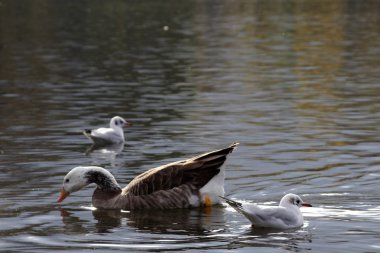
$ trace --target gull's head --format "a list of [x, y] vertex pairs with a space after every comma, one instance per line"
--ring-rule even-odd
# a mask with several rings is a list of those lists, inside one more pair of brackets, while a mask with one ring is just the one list
[[281, 200], [279, 206], [286, 207], [292, 207], [296, 206], [299, 208], [303, 206], [306, 207], [311, 207], [312, 205], [303, 201], [300, 196], [299, 196], [295, 194], [289, 193], [290, 194], [286, 194]]
[[126, 120], [119, 116], [117, 116], [113, 117], [110, 121], [110, 127], [114, 129], [117, 128], [119, 128], [128, 127], [132, 125], [131, 123], [126, 121]]

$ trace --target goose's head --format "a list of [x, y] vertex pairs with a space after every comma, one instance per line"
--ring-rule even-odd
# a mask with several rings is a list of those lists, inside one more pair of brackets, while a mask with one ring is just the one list
[[299, 208], [303, 206], [306, 207], [311, 207], [312, 205], [303, 201], [300, 196], [299, 196], [295, 194], [289, 193], [290, 194], [286, 194], [281, 200], [279, 206], [286, 207], [295, 207], [295, 206]]
[[126, 121], [126, 120], [119, 116], [117, 116], [113, 117], [110, 121], [110, 128], [115, 129], [120, 129], [124, 127], [128, 127], [132, 125], [131, 123]]
[[116, 180], [112, 174], [104, 168], [95, 166], [87, 166], [85, 167], [76, 167], [69, 171], [67, 175], [64, 177], [63, 184], [58, 201], [58, 202], [62, 202], [66, 197], [70, 195], [70, 193], [75, 192], [92, 183], [95, 183], [99, 189], [106, 191], [115, 191], [119, 192], [121, 189], [116, 181]]

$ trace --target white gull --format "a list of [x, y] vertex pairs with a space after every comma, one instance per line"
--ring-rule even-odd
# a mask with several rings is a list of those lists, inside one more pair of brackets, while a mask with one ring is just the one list
[[282, 198], [280, 202], [279, 206], [262, 206], [251, 203], [240, 203], [224, 197], [221, 197], [232, 207], [237, 211], [242, 214], [251, 221], [253, 227], [258, 228], [285, 229], [295, 228], [303, 226], [303, 217], [299, 207], [303, 207], [301, 206], [311, 207], [312, 205], [305, 202], [296, 194], [289, 193]]
[[100, 128], [92, 130], [88, 129], [83, 130], [83, 134], [91, 140], [94, 144], [99, 145], [105, 145], [119, 143], [124, 143], [125, 140], [124, 137], [123, 127], [127, 127], [132, 125], [121, 117], [119, 116], [114, 116], [110, 121], [110, 128]]

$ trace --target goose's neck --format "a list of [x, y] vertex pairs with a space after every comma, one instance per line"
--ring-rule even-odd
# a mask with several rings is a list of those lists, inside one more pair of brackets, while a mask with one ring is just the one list
[[123, 190], [121, 188], [114, 177], [111, 173], [104, 169], [97, 169], [91, 171], [87, 174], [89, 183], [94, 183], [97, 185], [97, 189], [98, 189], [105, 192], [112, 192], [119, 193]]

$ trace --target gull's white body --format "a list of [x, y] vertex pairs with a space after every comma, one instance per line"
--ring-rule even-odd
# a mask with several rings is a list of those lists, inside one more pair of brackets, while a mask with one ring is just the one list
[[301, 227], [303, 224], [303, 217], [299, 207], [304, 206], [312, 206], [302, 201], [302, 199], [298, 195], [292, 194], [286, 194], [281, 200], [279, 206], [262, 206], [250, 203], [241, 203], [225, 198], [226, 202], [230, 205], [236, 210], [240, 213], [244, 215], [252, 224], [252, 226], [259, 228], [286, 229]]
[[92, 130], [86, 130], [82, 133], [91, 140], [94, 144], [101, 145], [124, 143], [125, 139], [124, 138], [123, 126], [127, 125], [128, 123], [122, 118], [118, 116], [114, 116], [110, 121], [110, 128], [100, 128]]

